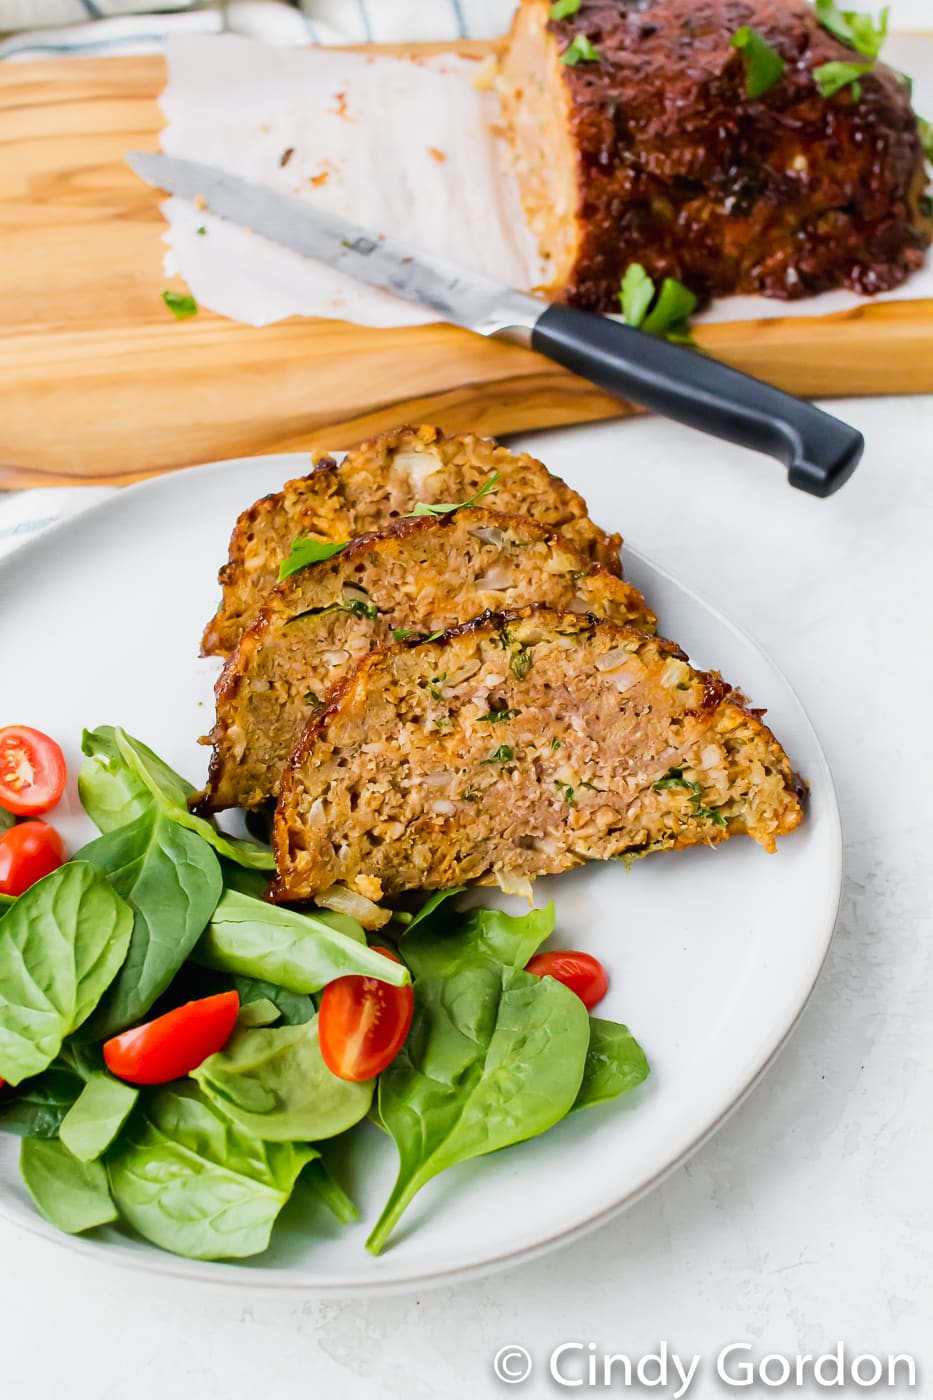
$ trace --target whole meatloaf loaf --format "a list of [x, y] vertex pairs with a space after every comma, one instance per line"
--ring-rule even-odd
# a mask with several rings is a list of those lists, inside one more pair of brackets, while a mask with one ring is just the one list
[[440, 517], [403, 518], [384, 532], [359, 537], [333, 558], [304, 567], [273, 589], [255, 622], [245, 631], [215, 686], [216, 722], [209, 739], [213, 746], [207, 790], [194, 800], [202, 813], [232, 806], [254, 808], [278, 793], [280, 775], [307, 721], [323, 706], [331, 691], [371, 649], [400, 635], [430, 635], [492, 608], [542, 602], [564, 609], [598, 613], [653, 632], [656, 620], [638, 592], [546, 527], [534, 521], [474, 506]]
[[[822, 26], [808, 0], [588, 0], [562, 20], [551, 19], [549, 0], [522, 0], [502, 61], [499, 85], [527, 216], [550, 267], [548, 294], [585, 308], [618, 312], [620, 278], [630, 264], [641, 263], [653, 278], [677, 277], [702, 299], [736, 292], [794, 299], [841, 286], [866, 295], [895, 287], [920, 266], [933, 232], [918, 125], [903, 76], [844, 45]], [[746, 54], [731, 41], [744, 28], [777, 52], [785, 67], [760, 96], [750, 97]], [[871, 68], [830, 96], [822, 97], [814, 71], [839, 62]]]
[[620, 575], [620, 536], [608, 535], [589, 520], [584, 500], [528, 453], [512, 453], [489, 439], [470, 434], [446, 437], [438, 428], [424, 426], [397, 430], [372, 439], [348, 453], [339, 466], [331, 457], [321, 457], [310, 475], [288, 482], [280, 492], [262, 498], [239, 517], [231, 539], [228, 562], [219, 573], [223, 602], [205, 630], [201, 653], [229, 655], [277, 581], [279, 567], [297, 536], [342, 542], [383, 527], [414, 510], [418, 504], [459, 503], [471, 499], [498, 472], [495, 493], [483, 496], [484, 504], [497, 511], [527, 515], [556, 530], [594, 560]]
[[473, 880], [515, 890], [531, 879], [589, 861], [714, 842], [745, 832], [769, 850], [801, 820], [801, 808], [789, 760], [772, 734], [717, 675], [693, 670], [677, 646], [618, 623], [540, 607], [476, 618], [434, 641], [403, 643], [370, 654], [305, 731], [284, 776], [273, 829], [278, 876], [272, 896], [283, 901], [305, 899], [336, 886], [376, 899]]

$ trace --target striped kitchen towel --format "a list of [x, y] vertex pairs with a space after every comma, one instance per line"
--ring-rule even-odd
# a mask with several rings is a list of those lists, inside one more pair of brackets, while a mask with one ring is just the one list
[[429, 40], [491, 36], [505, 31], [515, 0], [188, 0], [42, 0], [0, 0], [0, 34], [9, 34], [0, 43], [0, 58], [25, 59], [66, 55], [83, 56], [159, 52], [170, 35], [188, 32], [232, 32], [278, 44], [388, 42], [414, 38]]

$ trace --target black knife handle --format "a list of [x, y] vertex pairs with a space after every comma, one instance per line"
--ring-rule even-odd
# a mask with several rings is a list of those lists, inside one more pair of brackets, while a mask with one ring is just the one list
[[864, 451], [864, 439], [856, 429], [799, 399], [695, 351], [585, 311], [557, 304], [549, 306], [532, 327], [531, 345], [537, 351], [602, 388], [692, 428], [777, 458], [788, 467], [790, 485], [823, 498], [839, 489], [853, 473]]

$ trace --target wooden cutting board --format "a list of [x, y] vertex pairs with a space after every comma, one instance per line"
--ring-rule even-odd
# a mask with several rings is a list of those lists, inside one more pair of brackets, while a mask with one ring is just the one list
[[[190, 321], [176, 322], [163, 305], [162, 223], [158, 194], [144, 186], [123, 163], [128, 149], [157, 149], [162, 118], [156, 100], [166, 78], [160, 57], [0, 63], [0, 487], [126, 482], [200, 462], [255, 453], [350, 445], [364, 436], [406, 421], [432, 421], [451, 431], [469, 429], [498, 434], [609, 417], [632, 410], [527, 350], [489, 341], [445, 325], [380, 331], [332, 321], [293, 319], [257, 330], [203, 311]], [[786, 318], [703, 327], [697, 337], [708, 352], [798, 394], [817, 396], [933, 392], [933, 300], [882, 304], [827, 318]]]

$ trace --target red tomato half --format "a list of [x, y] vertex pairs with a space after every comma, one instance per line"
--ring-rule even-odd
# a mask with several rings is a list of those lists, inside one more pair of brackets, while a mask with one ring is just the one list
[[560, 982], [576, 994], [589, 1011], [596, 1006], [606, 994], [609, 985], [607, 973], [599, 960], [586, 952], [568, 950], [541, 953], [532, 958], [527, 965], [525, 970], [537, 976], [549, 976]]
[[[397, 987], [368, 976], [348, 975], [329, 983], [323, 990], [319, 1014], [319, 1040], [324, 1061], [333, 1074], [345, 1080], [361, 1082], [373, 1079], [391, 1063], [406, 1038], [413, 1016], [413, 994], [411, 986]], [[397, 962], [401, 961], [394, 953], [383, 947], [372, 949]]]
[[40, 731], [24, 726], [8, 726], [0, 729], [0, 805], [18, 816], [35, 816], [45, 813], [55, 806], [61, 797], [66, 779], [66, 767], [62, 750], [54, 740]]
[[43, 821], [26, 821], [13, 826], [0, 836], [0, 893], [17, 897], [22, 894], [40, 879], [56, 870], [64, 863], [65, 855], [62, 839], [56, 830]]
[[136, 1085], [162, 1084], [187, 1075], [211, 1055], [222, 1049], [233, 1031], [239, 1010], [239, 993], [231, 991], [188, 1003], [148, 1023], [127, 1031], [105, 1043], [103, 1049], [105, 1064], [116, 1077]]

